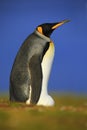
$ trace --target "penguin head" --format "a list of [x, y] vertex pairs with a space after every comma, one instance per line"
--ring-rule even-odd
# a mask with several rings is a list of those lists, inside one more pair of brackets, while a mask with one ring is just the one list
[[53, 23], [46, 23], [39, 25], [36, 29], [38, 32], [48, 37], [50, 37], [50, 36], [54, 30], [65, 23], [69, 22], [71, 20], [64, 20], [59, 22]]

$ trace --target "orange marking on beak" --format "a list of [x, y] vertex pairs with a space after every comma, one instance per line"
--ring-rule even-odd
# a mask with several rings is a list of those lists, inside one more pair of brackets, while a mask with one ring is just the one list
[[60, 26], [64, 24], [65, 23], [69, 22], [71, 20], [64, 20], [60, 22], [53, 26], [52, 29], [55, 29]]
[[64, 23], [60, 23], [56, 24], [56, 25], [51, 28], [54, 29], [55, 29], [63, 24]]

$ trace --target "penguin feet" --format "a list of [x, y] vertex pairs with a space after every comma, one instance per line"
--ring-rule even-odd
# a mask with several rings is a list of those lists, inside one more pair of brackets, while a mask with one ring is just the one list
[[41, 96], [37, 104], [38, 105], [50, 107], [48, 106], [54, 106], [55, 102], [54, 104], [54, 101], [50, 95], [45, 95]]

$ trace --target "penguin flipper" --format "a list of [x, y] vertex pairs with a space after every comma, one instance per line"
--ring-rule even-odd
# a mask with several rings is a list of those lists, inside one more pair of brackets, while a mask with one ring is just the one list
[[31, 96], [30, 103], [32, 104], [36, 104], [38, 101], [40, 96], [42, 83], [42, 76], [41, 61], [40, 57], [37, 53], [36, 55], [32, 56], [31, 60], [30, 58], [29, 66], [31, 81]]

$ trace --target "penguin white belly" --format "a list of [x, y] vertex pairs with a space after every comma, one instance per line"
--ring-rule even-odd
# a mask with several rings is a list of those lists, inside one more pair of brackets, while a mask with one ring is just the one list
[[54, 101], [50, 95], [49, 96], [47, 91], [49, 90], [47, 90], [48, 82], [50, 74], [53, 61], [54, 57], [54, 54], [55, 50], [53, 42], [50, 42], [50, 45], [48, 49], [43, 58], [42, 65], [41, 63], [43, 76], [42, 85], [42, 89], [40, 97], [38, 102], [37, 105], [49, 106], [53, 106], [54, 105]]

